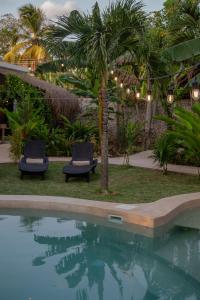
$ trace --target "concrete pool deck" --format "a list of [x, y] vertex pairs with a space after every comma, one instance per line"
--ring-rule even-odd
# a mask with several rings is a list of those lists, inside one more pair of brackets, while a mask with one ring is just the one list
[[64, 197], [44, 196], [17, 195], [0, 195], [0, 209], [28, 209], [52, 211], [90, 215], [106, 219], [113, 222], [126, 223], [147, 228], [154, 229], [163, 226], [172, 221], [175, 217], [189, 209], [200, 207], [200, 193], [193, 193], [189, 194], [185, 194], [161, 199], [152, 203], [144, 204], [125, 204], [96, 201]]

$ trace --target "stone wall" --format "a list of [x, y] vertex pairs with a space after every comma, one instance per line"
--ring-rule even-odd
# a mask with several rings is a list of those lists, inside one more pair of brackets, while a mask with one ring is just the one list
[[[125, 118], [127, 118], [135, 122], [139, 122], [145, 124], [146, 118], [147, 102], [143, 101], [136, 101], [134, 105], [122, 107], [117, 106], [117, 104], [112, 104], [110, 105], [115, 112], [124, 109], [125, 114]], [[162, 134], [167, 128], [166, 124], [163, 122], [152, 118], [151, 129], [150, 135], [151, 137], [150, 146], [155, 143], [156, 138]], [[111, 144], [117, 144], [118, 131], [117, 130], [117, 118], [116, 114], [110, 114], [109, 121], [109, 135]], [[163, 107], [159, 101], [155, 101], [151, 103], [152, 107], [152, 116], [163, 115], [164, 113]], [[91, 99], [80, 98], [80, 105], [83, 113], [89, 108], [93, 108], [95, 111], [95, 105], [91, 103]], [[190, 110], [192, 105], [191, 100], [186, 99], [179, 102], [177, 104], [184, 108]], [[98, 125], [98, 121], [96, 124]], [[145, 130], [144, 133], [145, 136]], [[94, 117], [95, 119], [95, 114]]]

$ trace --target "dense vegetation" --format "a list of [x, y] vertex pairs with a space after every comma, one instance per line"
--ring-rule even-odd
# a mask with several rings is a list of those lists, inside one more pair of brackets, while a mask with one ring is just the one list
[[[198, 0], [166, 0], [162, 10], [147, 14], [142, 2], [133, 0], [116, 0], [108, 7], [101, 11], [97, 2], [93, 7], [91, 13], [83, 13], [73, 10], [70, 15], [59, 16], [56, 22], [47, 21], [43, 12], [32, 5], [25, 5], [19, 9], [19, 16], [17, 20], [9, 15], [3, 17], [0, 29], [0, 41], [4, 38], [6, 32], [10, 31], [10, 40], [6, 40], [6, 46], [0, 49], [5, 58], [10, 61], [19, 61], [26, 58], [44, 61], [36, 69], [36, 75], [44, 79], [69, 89], [78, 96], [91, 99], [91, 103], [80, 119], [87, 123], [83, 131], [81, 123], [70, 124], [64, 119], [61, 127], [52, 127], [43, 115], [40, 119], [47, 128], [48, 136], [53, 136], [49, 147], [59, 154], [76, 140], [83, 139], [99, 140], [99, 150], [102, 159], [101, 172], [101, 187], [104, 192], [108, 190], [108, 152], [124, 153], [126, 164], [129, 164], [129, 155], [139, 148], [147, 149], [152, 146], [152, 127], [158, 106], [162, 108], [163, 116], [159, 118], [167, 123], [168, 130], [155, 144], [155, 159], [159, 161], [166, 174], [168, 161], [192, 163], [199, 167], [199, 161], [200, 153], [198, 141], [199, 129], [199, 106], [194, 104], [192, 113], [182, 109], [182, 99], [190, 99], [189, 106], [191, 107], [200, 95], [198, 86], [200, 66], [199, 62], [200, 50], [200, 8]], [[117, 139], [114, 146], [109, 143], [108, 124], [111, 119], [116, 119], [117, 129]], [[12, 117], [31, 103], [31, 95], [29, 101], [25, 99], [19, 103], [17, 112], [13, 113]], [[69, 127], [76, 128], [76, 134], [71, 138]], [[143, 102], [143, 120], [138, 110]], [[39, 113], [33, 102], [34, 118]], [[32, 137], [36, 135], [31, 131], [25, 136]], [[98, 136], [94, 129], [98, 122]], [[11, 95], [8, 101], [14, 99]], [[42, 124], [35, 126], [40, 128]]]
[[27, 139], [41, 139], [46, 141], [47, 147], [47, 153], [52, 156], [56, 155], [60, 156], [71, 155], [71, 147], [74, 142], [90, 140], [96, 144], [98, 140], [96, 128], [88, 122], [83, 122], [79, 119], [72, 123], [64, 116], [60, 116], [61, 119], [59, 124], [56, 123], [51, 108], [47, 103], [42, 92], [38, 89], [24, 82], [16, 76], [11, 75], [6, 77], [6, 82], [1, 86], [0, 90], [1, 112], [5, 113], [8, 120], [9, 127], [11, 131], [10, 139], [11, 147], [11, 156], [15, 162], [19, 159], [22, 153], [24, 144]]

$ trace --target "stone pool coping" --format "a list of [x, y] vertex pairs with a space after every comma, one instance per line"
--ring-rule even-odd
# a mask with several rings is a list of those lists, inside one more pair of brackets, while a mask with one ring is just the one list
[[0, 195], [0, 209], [32, 209], [59, 212], [63, 212], [83, 214], [89, 215], [106, 219], [108, 220], [110, 216], [113, 216], [122, 218], [124, 223], [127, 223], [145, 228], [154, 229], [165, 225], [172, 221], [177, 216], [188, 209], [200, 207], [200, 192], [198, 193], [185, 194], [164, 198], [151, 203], [139, 204], [127, 204], [106, 202], [80, 199], [66, 197], [46, 196], [24, 195]]

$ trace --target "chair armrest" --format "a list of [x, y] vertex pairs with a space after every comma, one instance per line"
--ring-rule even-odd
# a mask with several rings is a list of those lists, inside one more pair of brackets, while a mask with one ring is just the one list
[[26, 157], [23, 156], [20, 160], [19, 163], [26, 163]]
[[43, 160], [46, 165], [47, 163], [48, 165], [49, 161], [48, 157], [44, 157]]

